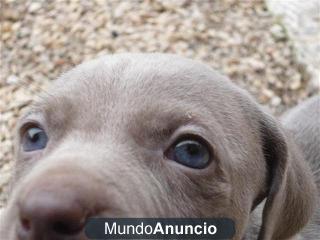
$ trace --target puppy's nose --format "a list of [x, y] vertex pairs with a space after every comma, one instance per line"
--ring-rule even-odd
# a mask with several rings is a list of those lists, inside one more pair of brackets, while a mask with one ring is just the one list
[[40, 239], [69, 239], [69, 237], [73, 239], [77, 235], [83, 230], [88, 213], [86, 211], [79, 200], [78, 193], [71, 189], [64, 191], [58, 191], [41, 189], [37, 189], [29, 192], [23, 200], [19, 202], [20, 225], [17, 230], [18, 239], [20, 240], [33, 239], [31, 240]]

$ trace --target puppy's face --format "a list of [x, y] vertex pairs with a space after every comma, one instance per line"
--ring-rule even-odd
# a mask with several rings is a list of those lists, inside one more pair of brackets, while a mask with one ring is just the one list
[[[39, 98], [19, 123], [16, 147], [16, 163], [14, 188], [8, 208], [7, 221], [11, 222], [10, 228], [5, 230], [9, 239], [70, 239], [56, 236], [66, 234], [83, 238], [78, 228], [69, 223], [95, 216], [114, 217], [225, 217], [233, 219], [236, 225], [236, 240], [242, 237], [251, 211], [267, 194], [271, 182], [266, 161], [255, 105], [248, 96], [221, 76], [199, 63], [174, 56], [157, 54], [147, 55], [132, 54], [106, 57], [79, 66], [62, 76], [48, 92]], [[45, 223], [46, 227], [36, 227], [39, 222]]]

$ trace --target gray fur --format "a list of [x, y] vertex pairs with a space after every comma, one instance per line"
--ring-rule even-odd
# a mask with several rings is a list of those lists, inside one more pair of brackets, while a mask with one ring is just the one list
[[285, 127], [291, 132], [294, 139], [302, 151], [304, 156], [306, 160], [309, 164], [311, 168], [317, 185], [318, 191], [318, 196], [317, 207], [310, 222], [300, 235], [301, 239], [318, 239], [320, 235], [320, 194], [319, 196], [320, 188], [320, 96], [314, 96], [286, 113], [284, 115], [282, 118], [282, 122]]
[[[0, 223], [0, 235], [9, 240], [17, 240], [16, 235], [21, 229], [20, 219], [27, 208], [41, 225], [35, 224], [37, 230], [33, 229], [27, 237], [21, 237], [21, 240], [56, 239], [85, 240], [83, 233], [78, 236], [56, 236], [46, 229], [46, 212], [34, 210], [40, 207], [50, 212], [49, 203], [63, 201], [61, 207], [78, 203], [88, 216], [141, 217], [227, 217], [236, 222], [236, 234], [233, 239], [243, 239], [253, 210], [265, 199], [265, 204], [261, 209], [258, 219], [261, 223], [257, 232], [259, 240], [288, 239], [299, 233], [309, 220], [315, 208], [317, 192], [313, 176], [301, 152], [289, 134], [274, 117], [264, 111], [248, 93], [234, 85], [230, 80], [198, 62], [169, 54], [118, 54], [97, 59], [80, 65], [60, 77], [48, 92], [32, 105], [28, 114], [22, 117], [17, 127], [16, 142], [16, 165], [12, 191], [8, 205]], [[191, 169], [166, 158], [163, 153], [178, 137], [186, 134], [198, 135], [205, 139], [213, 150], [212, 163], [205, 169]], [[30, 153], [23, 152], [21, 148], [21, 133], [24, 125], [30, 121], [37, 122], [45, 129], [49, 137], [48, 146], [43, 150]], [[49, 197], [50, 201], [40, 200]]]

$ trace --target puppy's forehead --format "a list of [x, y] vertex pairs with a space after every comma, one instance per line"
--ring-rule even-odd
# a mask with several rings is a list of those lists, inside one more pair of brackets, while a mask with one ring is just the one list
[[[82, 64], [65, 74], [57, 81], [56, 87], [60, 86], [59, 90], [63, 89], [69, 91], [79, 94], [81, 90], [83, 96], [90, 97], [105, 97], [124, 95], [138, 99], [137, 93], [141, 94], [145, 96], [153, 94], [183, 96], [188, 94], [187, 89], [190, 93], [200, 91], [204, 91], [212, 81], [220, 81], [222, 77], [203, 64], [174, 55], [160, 54], [118, 54], [104, 57]], [[89, 94], [94, 92], [94, 96]]]
[[50, 95], [40, 102], [46, 113], [50, 115], [49, 119], [75, 123], [88, 126], [103, 126], [110, 121], [114, 123], [119, 123], [132, 117], [148, 119], [159, 119], [155, 124], [166, 124], [167, 121], [176, 122], [204, 111], [207, 105], [213, 105], [207, 98], [221, 99], [222, 90], [227, 83], [222, 77], [208, 68], [204, 65], [194, 61], [173, 55], [155, 54], [120, 54], [101, 58], [82, 64], [61, 76], [49, 91]]

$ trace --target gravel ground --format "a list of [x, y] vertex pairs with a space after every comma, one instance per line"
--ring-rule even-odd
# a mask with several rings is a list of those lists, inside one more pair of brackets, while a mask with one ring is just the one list
[[288, 0], [284, 1], [274, 0], [266, 0], [266, 4], [268, 8], [275, 16], [279, 18], [286, 29], [289, 37], [292, 39], [295, 51], [295, 57], [299, 63], [301, 63], [305, 65], [310, 76], [310, 87], [320, 90], [320, 39], [320, 0], [314, 0], [303, 1], [299, 0]]
[[1, 25], [0, 121], [0, 207], [5, 202], [8, 183], [12, 166], [12, 137], [17, 117], [30, 102], [37, 92], [62, 73], [78, 63], [101, 55], [120, 52], [162, 52], [175, 53], [192, 58], [201, 60], [229, 76], [238, 84], [250, 91], [262, 104], [269, 106], [274, 113], [278, 114], [315, 92], [307, 87], [309, 78], [304, 69], [296, 62], [292, 44], [279, 21], [271, 16], [263, 2], [253, 1], [195, 1], [189, 0], [165, 1], [161, 0], [129, 1], [40, 1], [16, 1], [2, 0], [0, 17]]

